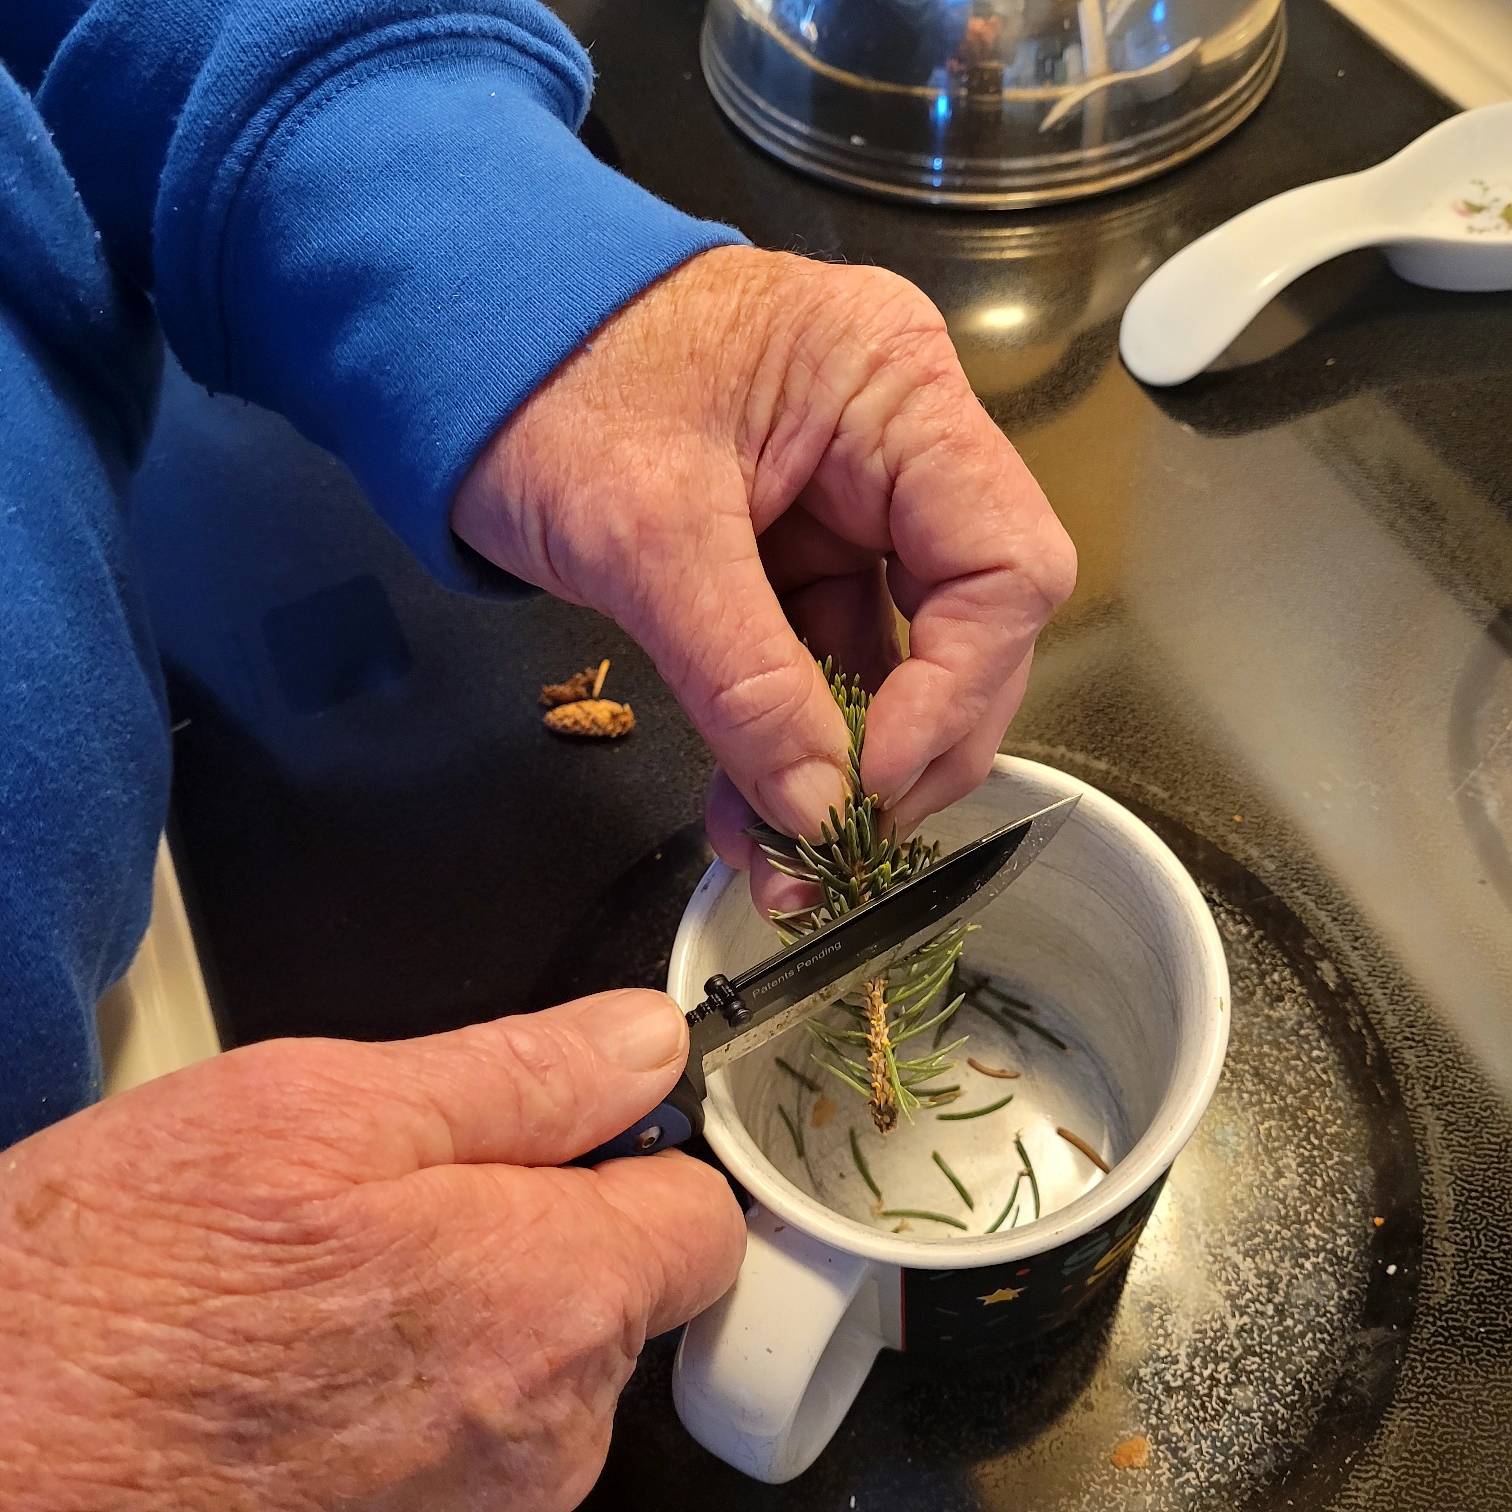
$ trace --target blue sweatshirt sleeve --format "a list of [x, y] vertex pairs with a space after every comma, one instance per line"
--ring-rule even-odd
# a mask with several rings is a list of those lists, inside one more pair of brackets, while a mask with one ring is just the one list
[[94, 1021], [95, 1000], [130, 962], [149, 913], [151, 864], [168, 803], [168, 735], [158, 665], [126, 527], [121, 496], [150, 428], [161, 351], [151, 310], [143, 294], [115, 273], [30, 100], [0, 68], [0, 1148], [88, 1103], [98, 1093], [101, 1070]]
[[168, 801], [168, 745], [162, 684], [126, 529], [123, 496], [150, 425], [160, 349], [145, 291], [186, 368], [204, 382], [279, 410], [352, 467], [381, 511], [435, 572], [454, 585], [509, 586], [452, 537], [447, 520], [455, 486], [492, 431], [607, 315], [698, 250], [739, 239], [730, 230], [689, 219], [598, 164], [575, 139], [591, 85], [587, 59], [559, 22], [523, 0], [157, 0], [0, 0], [0, 527], [0, 1147], [88, 1102], [100, 1089], [94, 1001], [129, 963], [148, 915], [152, 859]]
[[30, 35], [15, 44], [29, 59], [55, 45], [35, 99], [111, 252], [132, 278], [152, 288], [167, 339], [198, 380], [277, 410], [349, 464], [374, 504], [435, 574], [456, 586], [498, 585], [502, 578], [453, 537], [447, 520], [455, 487], [489, 436], [595, 327], [646, 286], [699, 251], [740, 240], [732, 229], [691, 219], [598, 162], [574, 136], [587, 108], [592, 76], [587, 57], [560, 21], [527, 0], [221, 0], [36, 0]]

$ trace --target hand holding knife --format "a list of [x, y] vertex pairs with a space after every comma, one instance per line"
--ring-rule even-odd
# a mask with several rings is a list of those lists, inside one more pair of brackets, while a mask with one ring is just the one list
[[1074, 795], [972, 842], [888, 892], [732, 978], [717, 974], [705, 985], [706, 999], [686, 1014], [691, 1031], [687, 1069], [664, 1101], [630, 1128], [582, 1158], [580, 1165], [684, 1145], [701, 1130], [707, 1075], [768, 1042], [846, 994], [867, 976], [878, 974], [954, 924], [969, 919], [996, 898], [1038, 857], [1079, 801]]

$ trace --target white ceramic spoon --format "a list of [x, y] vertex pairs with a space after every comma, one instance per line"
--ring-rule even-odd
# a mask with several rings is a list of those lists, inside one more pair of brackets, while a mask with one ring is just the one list
[[1448, 291], [1512, 290], [1512, 138], [1512, 101], [1465, 112], [1442, 122], [1385, 162], [1362, 172], [1308, 184], [1265, 201], [1216, 228], [1175, 255], [1145, 281], [1126, 308], [1120, 331], [1120, 351], [1129, 370], [1146, 384], [1169, 385], [1188, 381], [1216, 359], [1270, 300], [1297, 277], [1326, 260], [1363, 246], [1382, 245], [1396, 274], [1413, 283]]

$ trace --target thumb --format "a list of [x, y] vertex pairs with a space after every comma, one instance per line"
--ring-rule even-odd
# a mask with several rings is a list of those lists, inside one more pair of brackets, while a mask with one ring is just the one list
[[652, 991], [620, 990], [584, 998], [537, 1013], [513, 1016], [433, 1036], [370, 1047], [387, 1060], [404, 1096], [397, 1102], [411, 1110], [415, 1166], [479, 1163], [550, 1167], [568, 1162], [623, 1131], [656, 1105], [676, 1081], [689, 1053], [684, 1014], [668, 995]]
[[819, 668], [790, 625], [762, 566], [748, 514], [719, 513], [697, 557], [662, 577], [658, 593], [645, 597], [629, 629], [646, 649], [721, 766], [757, 813], [786, 834], [816, 834], [829, 809], [844, 803], [849, 733]]

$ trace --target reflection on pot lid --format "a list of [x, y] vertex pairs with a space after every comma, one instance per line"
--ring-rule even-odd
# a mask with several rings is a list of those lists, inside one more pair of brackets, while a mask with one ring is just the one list
[[895, 197], [982, 208], [1019, 206], [1076, 197], [1133, 183], [1183, 160], [1219, 139], [1255, 107], [1274, 78], [1285, 41], [1282, 0], [710, 0], [703, 37], [704, 72], [717, 102], [753, 140], [785, 161], [825, 178]]

